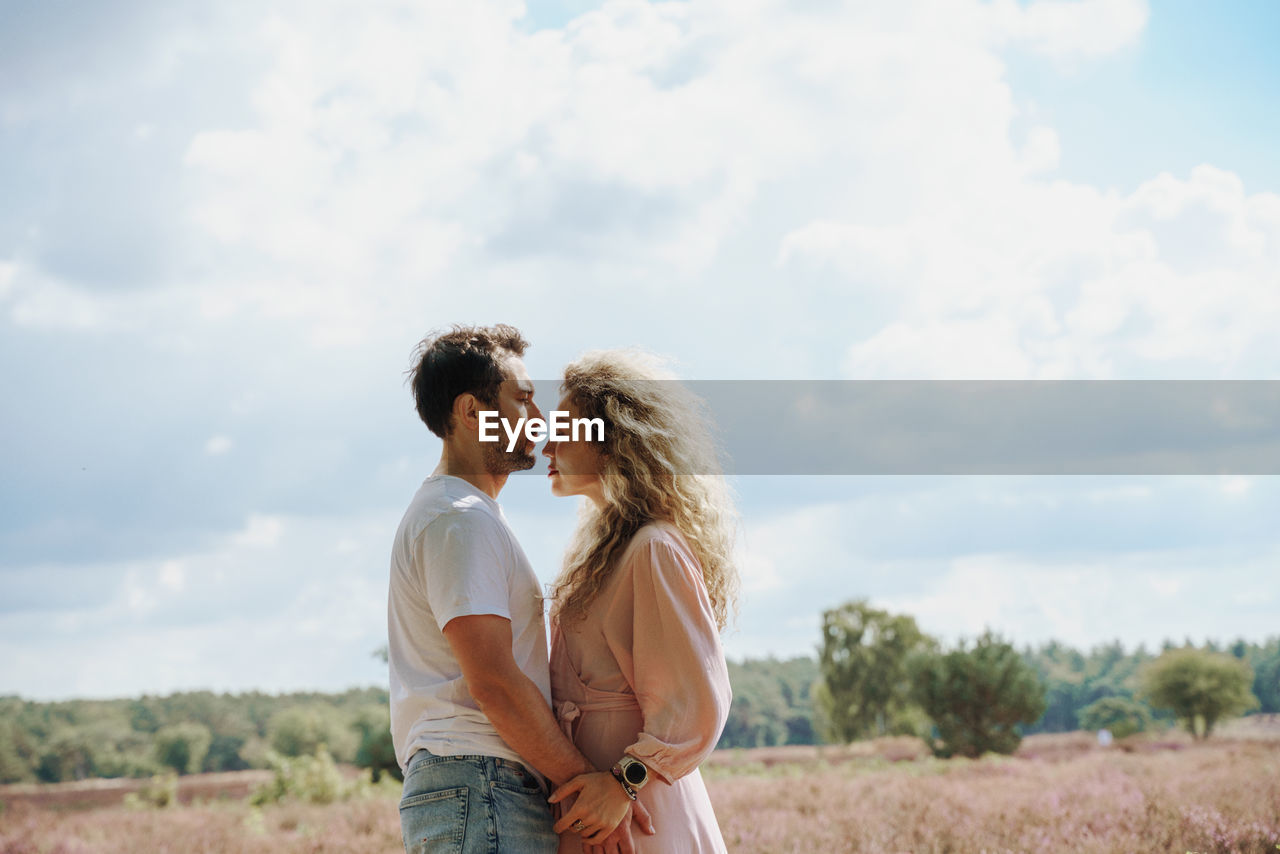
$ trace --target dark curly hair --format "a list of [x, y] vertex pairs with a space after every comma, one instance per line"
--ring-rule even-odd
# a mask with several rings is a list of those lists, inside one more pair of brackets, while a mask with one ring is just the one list
[[501, 362], [508, 356], [522, 357], [529, 344], [518, 329], [505, 323], [491, 326], [454, 325], [448, 331], [431, 333], [415, 347], [409, 372], [417, 412], [422, 420], [435, 435], [446, 439], [452, 430], [452, 407], [458, 395], [471, 393], [488, 405], [496, 407], [499, 386], [506, 377]]

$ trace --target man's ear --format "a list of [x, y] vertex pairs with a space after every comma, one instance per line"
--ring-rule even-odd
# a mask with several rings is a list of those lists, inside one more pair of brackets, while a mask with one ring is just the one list
[[483, 408], [478, 398], [473, 393], [462, 393], [455, 398], [452, 411], [455, 429], [463, 429], [470, 433], [478, 433], [479, 427], [479, 412]]

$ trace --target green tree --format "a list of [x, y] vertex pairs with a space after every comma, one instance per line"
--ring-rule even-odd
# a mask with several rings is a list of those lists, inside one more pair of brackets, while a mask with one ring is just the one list
[[55, 731], [44, 746], [35, 769], [37, 777], [43, 782], [59, 782], [75, 780], [82, 780], [95, 775], [94, 749], [96, 745], [83, 733], [69, 727], [64, 727]]
[[145, 695], [140, 699], [129, 701], [128, 711], [131, 728], [139, 732], [154, 733], [159, 730], [162, 724], [150, 704], [150, 698]]
[[1090, 730], [1108, 729], [1115, 738], [1123, 738], [1146, 730], [1151, 724], [1151, 715], [1144, 706], [1130, 699], [1122, 697], [1107, 697], [1096, 701], [1080, 710], [1078, 717], [1079, 726], [1083, 729]]
[[310, 756], [327, 743], [324, 723], [318, 711], [312, 708], [295, 707], [285, 709], [272, 716], [268, 729], [269, 737], [272, 748], [281, 755], [288, 757]]
[[717, 746], [721, 748], [742, 748], [787, 744], [813, 744], [818, 742], [814, 719], [815, 712], [812, 689], [819, 676], [818, 663], [808, 656], [782, 660], [774, 658], [727, 661], [733, 697], [726, 725]]
[[1194, 738], [1207, 739], [1220, 719], [1237, 715], [1258, 705], [1258, 701], [1250, 689], [1254, 674], [1247, 663], [1233, 656], [1187, 646], [1167, 651], [1144, 669], [1142, 676], [1142, 691], [1144, 698], [1154, 706], [1171, 710]]
[[918, 657], [914, 662], [913, 683], [915, 697], [934, 723], [936, 735], [928, 740], [935, 754], [942, 757], [959, 756], [976, 757], [988, 751], [1007, 754], [1015, 751], [1022, 738], [1017, 726], [1035, 722], [1045, 711], [1044, 688], [1034, 672], [1011, 646], [987, 630], [969, 650], [963, 642], [951, 652]]
[[0, 784], [23, 782], [33, 779], [34, 775], [29, 763], [23, 758], [19, 743], [21, 737], [13, 722], [6, 720], [0, 720]]
[[819, 740], [814, 724], [813, 686], [819, 679], [820, 671], [818, 663], [815, 659], [807, 657], [796, 657], [786, 660], [769, 659], [756, 663], [774, 676], [787, 707], [785, 723], [786, 731], [786, 744], [817, 744]]
[[880, 735], [898, 728], [894, 725], [909, 717], [911, 689], [907, 663], [911, 655], [932, 648], [934, 642], [919, 630], [913, 618], [873, 608], [864, 598], [823, 613], [820, 662], [821, 680], [816, 689], [815, 703], [828, 740], [847, 742], [869, 735]]
[[204, 760], [203, 769], [211, 772], [243, 770], [249, 768], [249, 763], [242, 757], [240, 752], [248, 740], [244, 736], [215, 733], [212, 737], [211, 744]]
[[358, 711], [349, 712], [316, 703], [286, 708], [272, 716], [268, 728], [270, 744], [275, 751], [287, 757], [312, 756], [323, 746], [336, 760], [347, 762], [352, 760], [358, 745], [358, 737], [353, 725]]
[[1259, 711], [1263, 713], [1280, 713], [1280, 638], [1270, 638], [1265, 644], [1251, 647], [1248, 659], [1254, 670], [1255, 676], [1252, 691], [1259, 701]]
[[355, 725], [360, 735], [360, 739], [355, 756], [355, 765], [370, 769], [372, 782], [378, 783], [384, 771], [399, 781], [404, 779], [397, 759], [391, 734], [389, 711], [386, 706], [368, 708], [358, 716]]
[[786, 744], [788, 709], [778, 681], [763, 669], [730, 661], [728, 667], [733, 695], [728, 715], [719, 746], [727, 748], [750, 748]]
[[201, 771], [205, 757], [211, 745], [212, 737], [209, 728], [202, 724], [190, 722], [185, 722], [161, 728], [155, 733], [154, 750], [156, 761], [180, 774], [197, 773]]

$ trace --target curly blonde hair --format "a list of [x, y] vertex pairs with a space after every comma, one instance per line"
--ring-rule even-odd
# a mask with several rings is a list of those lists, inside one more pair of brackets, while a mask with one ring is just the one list
[[589, 351], [566, 368], [562, 389], [584, 417], [604, 419], [602, 490], [604, 496], [603, 509], [586, 501], [554, 589], [553, 617], [565, 623], [580, 620], [610, 577], [631, 538], [647, 523], [666, 520], [680, 530], [697, 559], [719, 629], [724, 629], [736, 607], [739, 574], [732, 560], [737, 517], [732, 496], [719, 467], [710, 422], [702, 402], [677, 381], [657, 357], [635, 350]]

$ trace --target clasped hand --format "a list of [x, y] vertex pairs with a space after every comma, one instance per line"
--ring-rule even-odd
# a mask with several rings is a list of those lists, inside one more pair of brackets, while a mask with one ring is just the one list
[[[608, 848], [627, 854], [633, 850], [628, 819], [634, 820], [646, 834], [654, 834], [650, 814], [639, 801], [632, 801], [617, 779], [609, 772], [593, 772], [579, 775], [556, 789], [548, 799], [553, 805], [576, 794], [570, 808], [562, 811], [561, 819], [554, 826], [555, 833], [563, 833], [571, 829], [577, 831], [585, 843], [594, 846], [602, 846], [609, 842]], [[576, 822], [581, 822], [581, 828], [575, 827]]]

